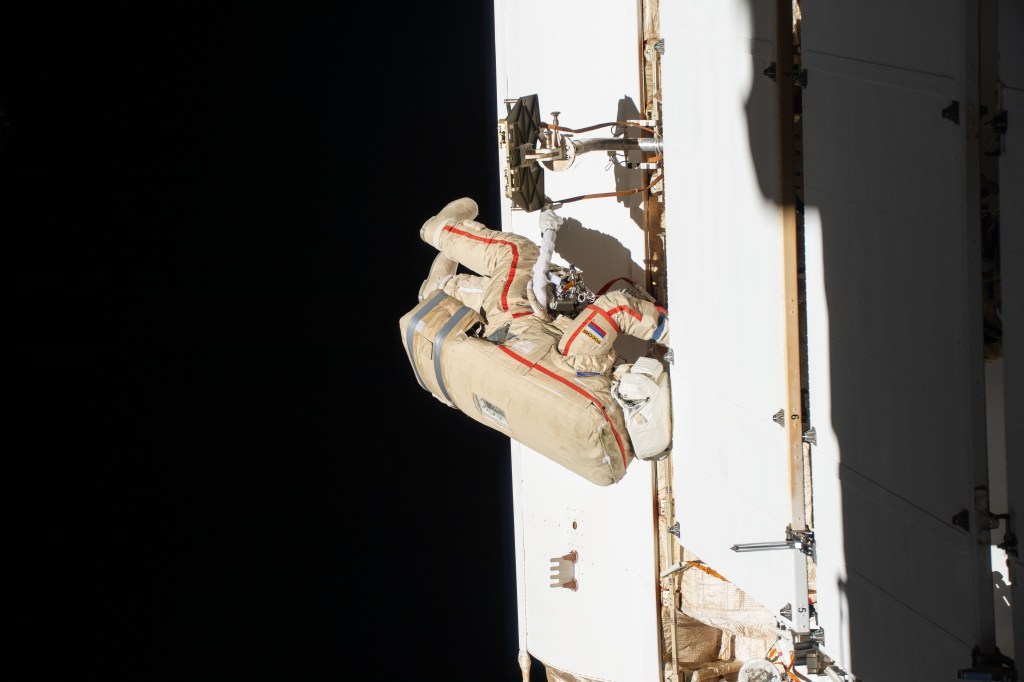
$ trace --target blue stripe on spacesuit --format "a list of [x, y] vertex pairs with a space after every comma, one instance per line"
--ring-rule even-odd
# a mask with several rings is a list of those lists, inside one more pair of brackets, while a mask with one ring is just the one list
[[667, 321], [664, 314], [659, 313], [659, 317], [658, 324], [651, 338], [653, 340], [658, 339], [662, 333], [664, 328]]
[[414, 346], [413, 345], [417, 327], [421, 320], [447, 296], [440, 288], [433, 297], [411, 318], [406, 330], [406, 350], [416, 378], [420, 386], [425, 390], [429, 390], [421, 378], [412, 355]]
[[455, 404], [446, 389], [443, 381], [441, 363], [441, 353], [443, 344], [445, 339], [450, 332], [471, 309], [464, 306], [457, 310], [439, 331], [435, 338], [433, 350], [433, 361], [436, 381], [446, 400], [450, 403]]

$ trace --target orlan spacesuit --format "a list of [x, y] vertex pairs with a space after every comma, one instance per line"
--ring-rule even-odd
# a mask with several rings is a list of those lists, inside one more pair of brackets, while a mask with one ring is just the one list
[[[671, 439], [668, 377], [660, 361], [645, 357], [632, 364], [616, 364], [615, 341], [620, 333], [668, 346], [667, 310], [621, 289], [596, 296], [587, 292], [572, 292], [577, 301], [570, 314], [551, 314], [560, 309], [560, 289], [549, 287], [554, 270], [548, 267], [555, 233], [563, 220], [549, 209], [541, 213], [542, 247], [521, 235], [493, 230], [476, 221], [477, 204], [467, 197], [451, 202], [421, 226], [420, 237], [440, 251], [419, 293], [420, 303], [399, 320], [403, 342], [419, 384], [442, 401], [601, 486], [620, 481], [634, 457], [653, 461], [666, 455]], [[459, 263], [476, 274], [457, 273]]]

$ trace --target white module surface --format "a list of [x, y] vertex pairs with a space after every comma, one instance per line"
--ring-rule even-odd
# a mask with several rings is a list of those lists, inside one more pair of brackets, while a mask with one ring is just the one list
[[[580, 675], [619, 682], [647, 682], [660, 679], [655, 517], [652, 464], [634, 460], [621, 483], [605, 488], [596, 486], [513, 441], [513, 478], [516, 519], [521, 638], [532, 655], [552, 666]], [[550, 122], [552, 111], [560, 111], [560, 124], [574, 129], [640, 115], [640, 4], [608, 1], [514, 2], [495, 2], [498, 99], [495, 122], [508, 115], [504, 100], [537, 94], [542, 120]], [[565, 204], [558, 214], [567, 219], [557, 236], [555, 261], [580, 266], [592, 291], [618, 276], [644, 282], [644, 237], [640, 195], [625, 199], [600, 198]], [[615, 170], [605, 152], [590, 152], [565, 172], [545, 172], [546, 194], [554, 200], [639, 187], [639, 179]], [[538, 212], [513, 211], [505, 198], [502, 228], [539, 240]], [[551, 560], [572, 551], [578, 554], [575, 573], [579, 589], [551, 588]], [[609, 130], [598, 129], [586, 136], [609, 137]]]
[[800, 608], [799, 567], [804, 555], [792, 550], [737, 553], [730, 548], [736, 544], [783, 541], [792, 517], [787, 433], [772, 417], [787, 405], [785, 282], [781, 208], [777, 202], [777, 121], [772, 81], [760, 74], [772, 60], [773, 23], [757, 20], [743, 1], [663, 3], [660, 22], [665, 43], [662, 73], [665, 84], [664, 111], [669, 310], [675, 358], [672, 371], [674, 414], [674, 493], [681, 543], [775, 614], [788, 604]]
[[[807, 309], [810, 417], [818, 438], [811, 451], [817, 550], [818, 615], [825, 634], [825, 649], [853, 674], [863, 679], [955, 679], [957, 669], [971, 666], [971, 648], [986, 638], [986, 593], [988, 549], [975, 542], [973, 487], [984, 479], [984, 422], [980, 333], [979, 258], [976, 192], [977, 162], [964, 142], [970, 85], [963, 70], [971, 31], [958, 0], [903, 6], [884, 2], [830, 3], [827, 13], [811, 2], [804, 10], [802, 32], [808, 85], [803, 94]], [[965, 115], [959, 123], [941, 114], [955, 100]], [[889, 32], [870, 42], [860, 37], [875, 31], [882, 15]], [[962, 510], [964, 526], [952, 521]]]

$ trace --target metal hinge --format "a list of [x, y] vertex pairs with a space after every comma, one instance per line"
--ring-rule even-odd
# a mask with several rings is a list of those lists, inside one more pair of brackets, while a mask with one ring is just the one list
[[942, 109], [942, 117], [959, 125], [959, 101], [954, 100], [946, 107]]
[[[993, 513], [990, 508], [989, 492], [987, 486], [975, 486], [975, 509], [981, 517], [980, 530], [985, 532], [998, 529], [1001, 521], [1005, 524], [1003, 537], [1003, 541], [996, 546], [1001, 549], [1014, 557], [1018, 557], [1018, 548], [1013, 519], [1009, 511], [1005, 513]], [[970, 530], [967, 524], [961, 526], [966, 530]], [[954, 525], [961, 525], [956, 522], [954, 517]]]
[[[772, 419], [775, 423], [784, 428], [786, 428], [786, 413], [784, 408], [783, 408], [773, 414]], [[797, 420], [800, 416], [796, 414], [793, 414], [789, 416], [791, 420]]]
[[[807, 69], [796, 68], [790, 75], [795, 85], [801, 88], [807, 88]], [[772, 61], [761, 73], [775, 83], [777, 76], [777, 67], [776, 62]]]

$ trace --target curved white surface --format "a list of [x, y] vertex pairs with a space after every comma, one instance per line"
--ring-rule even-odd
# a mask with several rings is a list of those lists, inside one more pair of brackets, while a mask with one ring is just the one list
[[[660, 679], [654, 464], [634, 460], [621, 483], [605, 488], [596, 486], [512, 441], [520, 608], [520, 632], [530, 653], [547, 664], [578, 675], [617, 682], [652, 682]], [[551, 122], [551, 111], [560, 111], [560, 124], [574, 129], [616, 120], [622, 107], [640, 107], [640, 3], [607, 1], [511, 2], [495, 2], [498, 97], [495, 122], [508, 114], [504, 100], [537, 94], [543, 120]], [[569, 221], [559, 230], [554, 261], [579, 266], [592, 291], [618, 276], [644, 282], [644, 236], [639, 194], [630, 199], [596, 198], [566, 204], [557, 212]], [[567, 171], [545, 174], [546, 194], [553, 200], [625, 189], [604, 152], [589, 152]], [[576, 550], [578, 590], [551, 587], [551, 559]], [[504, 197], [502, 228], [539, 240], [538, 213], [515, 211]], [[609, 131], [598, 129], [580, 136], [609, 137]]]

